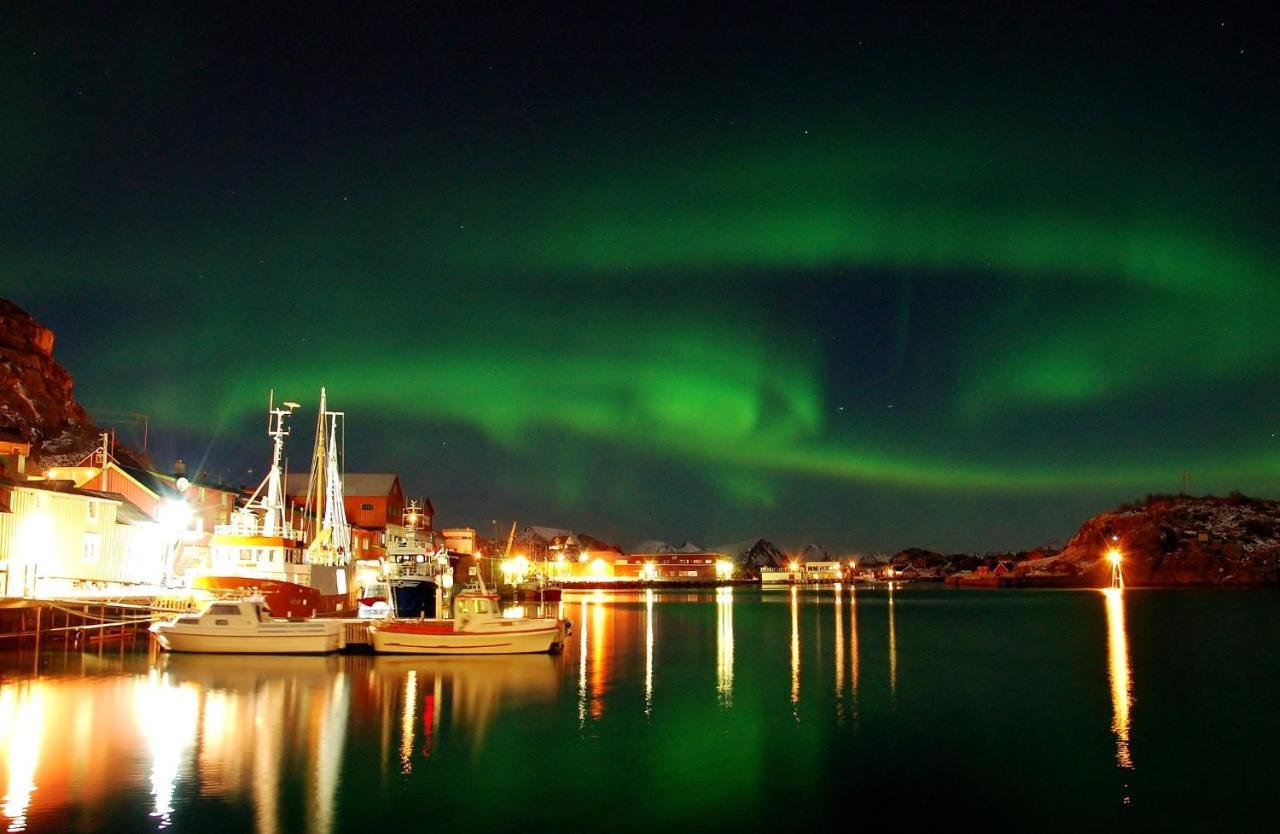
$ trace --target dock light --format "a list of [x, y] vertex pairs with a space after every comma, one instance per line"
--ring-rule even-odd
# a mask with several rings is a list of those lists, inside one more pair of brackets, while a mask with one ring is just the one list
[[580, 563], [584, 563], [588, 561], [588, 556], [587, 552], [583, 551], [579, 553], [578, 560]]
[[1106, 555], [1108, 562], [1114, 566], [1118, 566], [1122, 563], [1123, 553], [1117, 548], [1113, 547], [1107, 550]]
[[725, 560], [716, 561], [716, 571], [718, 576], [723, 579], [727, 579], [731, 577], [734, 569], [734, 565], [732, 562]]
[[789, 570], [792, 572], [798, 572], [799, 566], [796, 561], [792, 561], [789, 565]]

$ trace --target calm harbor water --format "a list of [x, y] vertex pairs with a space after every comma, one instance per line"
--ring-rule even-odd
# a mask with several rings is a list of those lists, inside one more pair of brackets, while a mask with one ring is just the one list
[[168, 656], [140, 650], [0, 652], [0, 823], [10, 831], [207, 831], [312, 832], [385, 830], [661, 830], [673, 826], [742, 831], [935, 823], [958, 829], [1270, 830], [1279, 809], [1280, 698], [1280, 596], [1268, 591], [967, 591], [911, 587], [895, 590], [587, 593], [567, 596], [563, 608], [576, 630], [563, 656], [434, 659], [359, 656], [294, 658]]

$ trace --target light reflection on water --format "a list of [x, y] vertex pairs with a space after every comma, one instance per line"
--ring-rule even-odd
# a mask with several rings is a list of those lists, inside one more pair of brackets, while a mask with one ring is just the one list
[[44, 687], [38, 682], [0, 687], [0, 747], [5, 748], [8, 779], [2, 812], [11, 821], [7, 830], [13, 832], [25, 830], [27, 809], [36, 787], [35, 775], [40, 753], [41, 733], [44, 721]]
[[653, 701], [654, 669], [654, 650], [655, 638], [654, 615], [655, 591], [651, 589], [645, 589], [645, 656], [644, 687], [645, 714], [647, 718], [652, 715]]
[[1108, 640], [1108, 668], [1111, 687], [1111, 698], [1113, 715], [1112, 728], [1116, 741], [1116, 760], [1120, 767], [1132, 770], [1134, 766], [1130, 746], [1130, 711], [1133, 704], [1131, 671], [1125, 613], [1124, 589], [1120, 588], [1108, 588], [1101, 591], [1105, 599]]
[[[33, 679], [28, 672], [0, 679], [0, 747], [4, 769], [3, 824], [11, 831], [33, 830], [33, 814], [56, 821], [58, 809], [72, 801], [96, 808], [120, 791], [136, 791], [131, 804], [150, 830], [190, 827], [194, 807], [209, 799], [240, 804], [251, 816], [245, 825], [265, 834], [299, 829], [320, 834], [342, 829], [339, 811], [345, 783], [364, 768], [386, 780], [411, 779], [429, 766], [441, 749], [476, 755], [505, 745], [514, 722], [533, 705], [561, 705], [566, 720], [591, 731], [573, 735], [579, 742], [607, 737], [630, 719], [663, 732], [665, 716], [683, 710], [699, 692], [719, 715], [757, 722], [770, 711], [790, 712], [793, 733], [859, 728], [862, 692], [882, 721], [889, 705], [907, 712], [924, 666], [913, 659], [921, 648], [912, 591], [891, 587], [880, 589], [827, 588], [765, 593], [724, 588], [711, 595], [590, 592], [544, 613], [570, 612], [575, 630], [565, 656], [443, 658], [409, 657], [271, 657], [126, 655], [119, 661]], [[1110, 687], [1110, 725], [1117, 767], [1132, 771], [1131, 726], [1134, 700], [1124, 592], [1104, 593], [1107, 645], [1084, 647], [1096, 657], [1105, 651]], [[659, 629], [664, 637], [661, 670], [656, 652]], [[899, 652], [912, 661], [899, 677]]]
[[716, 589], [717, 620], [717, 692], [720, 704], [724, 707], [731, 707], [733, 703], [734, 656], [733, 609], [733, 587]]
[[799, 720], [798, 706], [800, 697], [801, 676], [800, 635], [798, 618], [799, 612], [798, 589], [795, 585], [790, 588], [791, 640], [790, 644], [791, 652], [791, 685], [790, 696], [793, 719]]

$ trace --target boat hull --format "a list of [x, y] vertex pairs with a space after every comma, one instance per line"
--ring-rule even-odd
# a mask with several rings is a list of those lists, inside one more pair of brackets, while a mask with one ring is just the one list
[[319, 614], [340, 613], [355, 608], [350, 594], [325, 594], [315, 587], [298, 583], [269, 578], [237, 575], [208, 575], [195, 578], [192, 583], [193, 588], [220, 594], [259, 594], [264, 597], [268, 608], [273, 616], [284, 618], [310, 617]]
[[171, 623], [157, 623], [150, 628], [161, 647], [171, 652], [225, 654], [327, 654], [343, 648], [342, 630], [333, 623], [281, 623], [277, 629], [265, 624], [261, 630], [199, 627], [176, 627]]
[[562, 600], [562, 589], [558, 586], [553, 586], [542, 589], [523, 587], [517, 588], [515, 597], [518, 601], [525, 602], [558, 602]]
[[443, 624], [389, 623], [370, 627], [372, 645], [375, 652], [389, 654], [460, 655], [528, 654], [557, 652], [561, 649], [568, 632], [563, 621], [549, 621], [545, 626], [533, 626], [517, 623], [512, 625], [476, 631], [463, 631], [445, 628]]

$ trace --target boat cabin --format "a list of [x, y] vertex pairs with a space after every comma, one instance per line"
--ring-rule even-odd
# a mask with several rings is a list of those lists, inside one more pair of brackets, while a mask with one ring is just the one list
[[498, 595], [463, 592], [457, 595], [454, 602], [454, 611], [456, 617], [476, 615], [486, 615], [494, 617], [500, 616], [501, 610]]
[[223, 626], [234, 627], [251, 627], [259, 623], [272, 622], [273, 619], [262, 600], [256, 599], [211, 602], [200, 614], [187, 614], [179, 616], [175, 622], [186, 625]]

